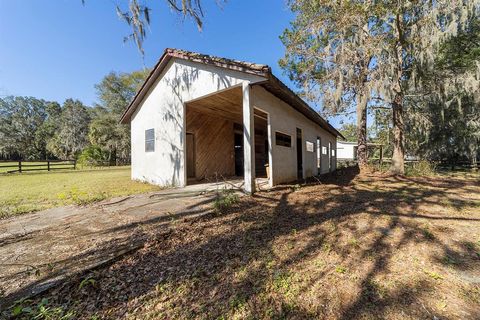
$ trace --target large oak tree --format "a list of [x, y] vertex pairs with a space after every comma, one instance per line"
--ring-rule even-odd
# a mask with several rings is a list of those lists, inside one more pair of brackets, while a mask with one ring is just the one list
[[322, 103], [324, 113], [331, 114], [341, 113], [351, 108], [356, 108], [357, 122], [357, 160], [362, 171], [367, 165], [367, 105], [372, 92], [371, 80], [375, 75], [376, 70], [372, 65], [374, 57], [378, 54], [378, 35], [374, 33], [375, 27], [370, 18], [373, 5], [362, 1], [298, 0], [291, 2], [291, 9], [296, 13], [295, 18], [290, 27], [283, 34], [281, 38], [286, 48], [286, 53], [280, 64], [296, 84], [301, 87], [303, 96], [308, 100]]
[[[392, 109], [393, 137], [393, 150], [391, 172], [397, 174], [404, 174], [405, 140], [404, 113], [407, 94], [418, 78], [418, 71], [427, 67], [434, 59], [440, 45], [466, 28], [467, 23], [479, 10], [479, 0], [441, 0], [437, 1], [421, 0], [291, 0], [290, 5], [296, 16], [291, 28], [285, 32], [283, 38], [287, 51], [283, 64], [289, 73], [306, 91], [319, 90], [324, 101], [324, 107], [337, 111], [337, 107], [341, 101], [348, 101], [352, 96], [356, 96], [357, 118], [362, 119], [363, 106], [369, 104], [362, 101], [371, 97], [379, 99]], [[359, 121], [359, 145], [364, 140], [362, 130], [363, 124]]]

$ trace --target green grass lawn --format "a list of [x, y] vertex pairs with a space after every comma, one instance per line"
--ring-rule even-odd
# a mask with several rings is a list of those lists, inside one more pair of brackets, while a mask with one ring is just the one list
[[130, 177], [130, 167], [116, 167], [111, 168], [84, 170], [70, 170], [51, 172], [41, 171], [29, 173], [0, 175], [0, 218], [66, 205], [75, 204], [82, 205], [112, 197], [160, 190], [160, 187], [138, 182], [132, 181]]

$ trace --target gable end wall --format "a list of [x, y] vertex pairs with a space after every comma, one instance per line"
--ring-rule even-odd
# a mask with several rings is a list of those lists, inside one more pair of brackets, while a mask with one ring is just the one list
[[[244, 81], [256, 82], [264, 80], [260, 77], [239, 72], [179, 59], [172, 59], [147, 94], [133, 115], [131, 121], [132, 179], [163, 186], [185, 186], [186, 180], [184, 149], [185, 133], [185, 102], [231, 87], [239, 85]], [[155, 128], [155, 152], [145, 152], [145, 130]]]

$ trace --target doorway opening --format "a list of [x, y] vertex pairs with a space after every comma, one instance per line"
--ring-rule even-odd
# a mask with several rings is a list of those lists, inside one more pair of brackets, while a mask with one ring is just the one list
[[243, 133], [239, 132], [240, 130], [236, 129], [234, 135], [234, 146], [235, 168], [235, 176], [236, 176], [240, 177], [244, 175], [244, 147], [243, 149], [244, 144]]
[[195, 176], [195, 143], [194, 134], [192, 133], [186, 133], [186, 147], [187, 153], [186, 151], [187, 165], [187, 178], [194, 178]]
[[[221, 180], [236, 180], [241, 181], [245, 175], [244, 168], [245, 164], [244, 153], [244, 131], [242, 101], [242, 87], [234, 87], [219, 92], [187, 102], [185, 107], [186, 141], [185, 157], [187, 180], [188, 185]], [[268, 113], [254, 107], [254, 144], [251, 149], [254, 154], [255, 167], [254, 178], [259, 178], [256, 182], [258, 188], [269, 185], [268, 175], [269, 165], [268, 120]]]

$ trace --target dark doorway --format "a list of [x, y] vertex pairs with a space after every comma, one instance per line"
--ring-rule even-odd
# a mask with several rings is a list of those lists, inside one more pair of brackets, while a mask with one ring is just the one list
[[243, 138], [243, 134], [239, 133], [235, 133], [234, 135], [235, 167], [235, 175], [238, 176], [243, 176], [244, 174], [244, 161]]
[[302, 145], [303, 147], [302, 138], [302, 130], [298, 128], [296, 130], [296, 138], [297, 158], [297, 177], [299, 180], [303, 179], [303, 150]]
[[187, 165], [187, 178], [194, 178], [195, 176], [195, 152], [194, 135], [191, 133], [187, 133], [186, 135]]

